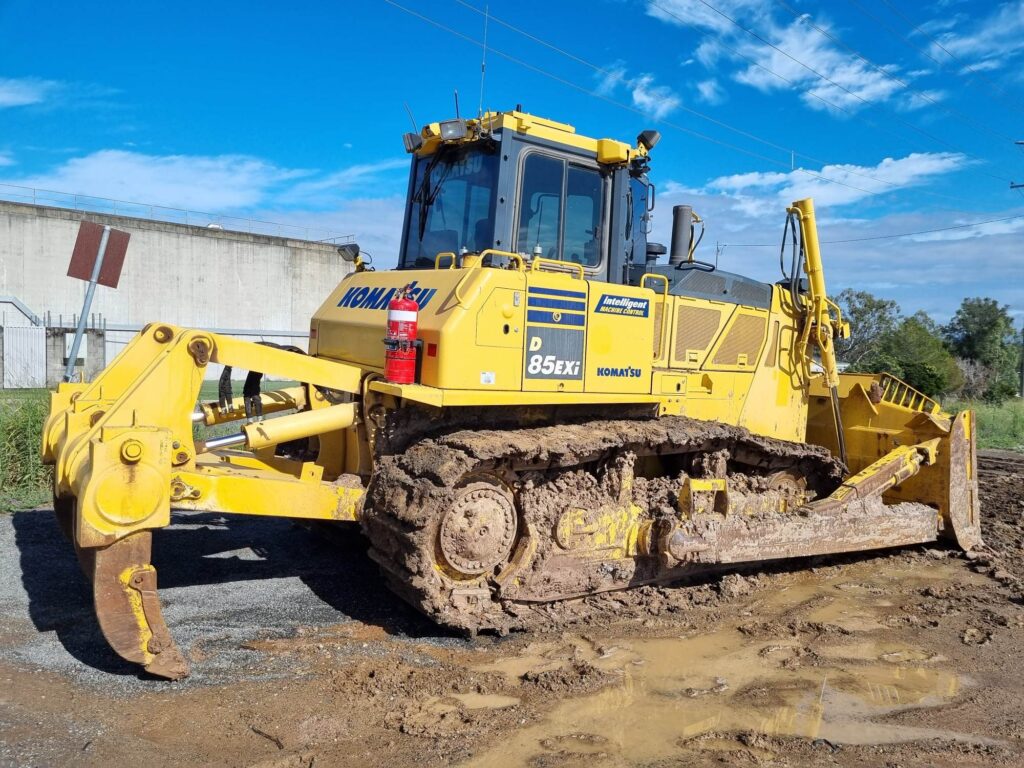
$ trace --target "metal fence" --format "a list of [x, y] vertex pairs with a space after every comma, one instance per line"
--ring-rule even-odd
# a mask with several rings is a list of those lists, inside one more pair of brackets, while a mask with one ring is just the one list
[[3, 375], [0, 385], [4, 389], [33, 388], [41, 388], [46, 386], [46, 328], [34, 327], [7, 327], [3, 329], [2, 360]]
[[43, 189], [4, 183], [0, 183], [0, 199], [42, 206], [49, 206], [97, 213], [132, 217], [209, 228], [322, 242], [339, 243], [352, 242], [355, 235], [327, 229], [267, 221], [256, 218], [235, 216], [177, 208], [166, 206]]

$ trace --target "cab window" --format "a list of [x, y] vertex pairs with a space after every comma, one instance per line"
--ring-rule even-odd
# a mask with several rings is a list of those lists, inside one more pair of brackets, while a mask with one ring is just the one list
[[603, 238], [604, 181], [599, 171], [571, 164], [564, 160], [539, 153], [530, 153], [524, 163], [516, 250], [529, 256], [538, 254], [547, 258], [580, 264], [586, 267], [597, 267], [602, 260]]

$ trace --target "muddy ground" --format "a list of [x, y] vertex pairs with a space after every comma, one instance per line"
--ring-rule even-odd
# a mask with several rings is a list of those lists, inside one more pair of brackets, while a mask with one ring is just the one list
[[758, 765], [1009, 766], [1024, 763], [1024, 455], [988, 451], [982, 458], [982, 509], [988, 550], [968, 558], [944, 546], [912, 548], [875, 555], [816, 560], [713, 578], [685, 586], [643, 589], [571, 602], [564, 610], [570, 620], [535, 632], [468, 640], [440, 631], [385, 591], [355, 532], [328, 540], [284, 521], [186, 515], [154, 538], [166, 620], [193, 665], [193, 677], [175, 684], [142, 677], [107, 651], [92, 617], [87, 587], [49, 512], [22, 512], [0, 518], [0, 765], [31, 766], [67, 765], [386, 766], [457, 764], [485, 766]]

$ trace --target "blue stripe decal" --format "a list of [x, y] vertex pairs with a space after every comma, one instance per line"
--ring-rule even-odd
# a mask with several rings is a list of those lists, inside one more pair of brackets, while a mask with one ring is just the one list
[[573, 310], [574, 311], [585, 312], [587, 307], [585, 302], [559, 299], [549, 299], [529, 296], [528, 299], [528, 307], [539, 307], [553, 309]]
[[540, 294], [554, 296], [561, 296], [582, 299], [586, 299], [586, 293], [582, 292], [538, 287], [528, 287], [528, 294]]
[[533, 310], [527, 311], [527, 321], [569, 326], [585, 326], [585, 315], [578, 315], [572, 314], [566, 315], [562, 315], [560, 319], [556, 321], [552, 312]]

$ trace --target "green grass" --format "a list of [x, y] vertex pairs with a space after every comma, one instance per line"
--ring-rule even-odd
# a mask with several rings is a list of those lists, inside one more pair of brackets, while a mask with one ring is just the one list
[[999, 405], [977, 401], [951, 401], [944, 403], [944, 408], [954, 413], [967, 409], [974, 409], [977, 420], [977, 442], [979, 448], [1002, 449], [1024, 451], [1024, 400], [1015, 397]]
[[42, 465], [40, 459], [40, 448], [42, 430], [49, 408], [48, 393], [44, 390], [8, 390], [0, 393], [0, 512], [35, 506], [49, 500], [51, 493], [51, 468]]

